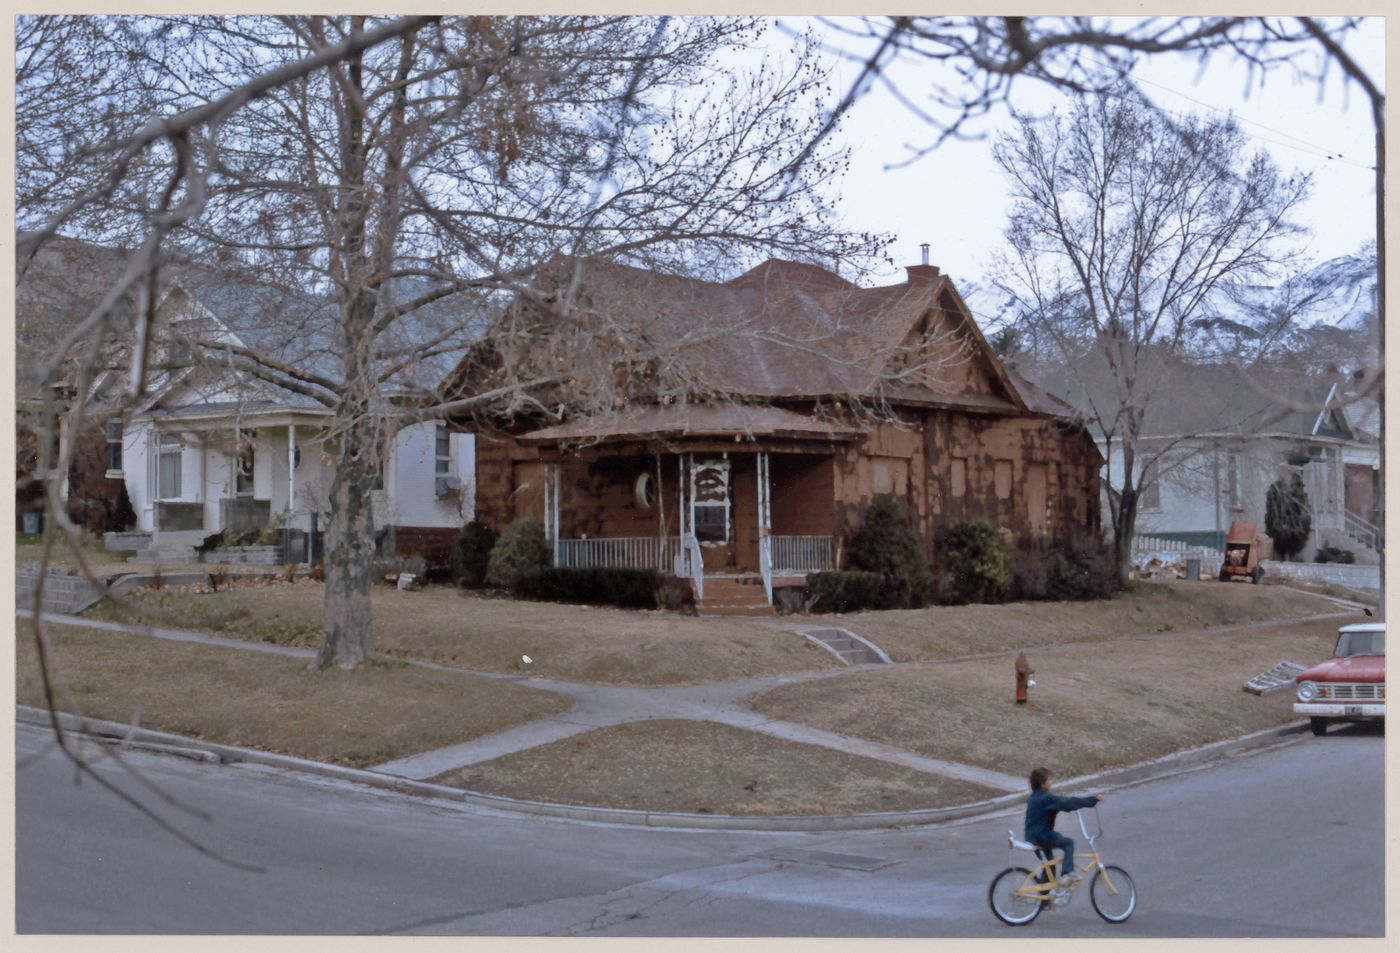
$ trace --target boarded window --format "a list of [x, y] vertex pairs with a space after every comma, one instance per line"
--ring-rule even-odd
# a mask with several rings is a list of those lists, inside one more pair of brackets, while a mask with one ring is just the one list
[[872, 458], [872, 488], [875, 495], [893, 495], [897, 497], [903, 497], [907, 494], [909, 461], [901, 458], [883, 457]]
[[995, 464], [994, 477], [996, 498], [1004, 500], [1010, 498], [1012, 482], [1012, 462], [1008, 460], [997, 460]]
[[954, 457], [951, 463], [951, 495], [956, 498], [964, 497], [966, 493], [967, 462], [965, 458]]
[[1047, 466], [1043, 463], [1034, 463], [1027, 466], [1026, 477], [1025, 496], [1027, 503], [1027, 514], [1028, 524], [1033, 534], [1044, 534], [1048, 531]]
[[1238, 455], [1233, 452], [1228, 452], [1226, 460], [1226, 489], [1225, 494], [1228, 506], [1233, 510], [1242, 509], [1239, 481], [1239, 466]]

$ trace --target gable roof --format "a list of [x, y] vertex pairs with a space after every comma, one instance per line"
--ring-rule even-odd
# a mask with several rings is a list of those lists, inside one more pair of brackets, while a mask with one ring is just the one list
[[[748, 400], [788, 400], [854, 397], [1018, 413], [1028, 410], [1025, 400], [973, 321], [949, 279], [926, 265], [911, 269], [908, 283], [863, 289], [818, 266], [772, 259], [726, 282], [710, 282], [598, 259], [560, 261], [544, 272], [544, 282], [561, 292], [571, 284], [574, 266], [584, 271], [572, 321], [605, 323], [633, 347], [676, 356], [697, 396], [707, 393]], [[556, 317], [522, 298], [512, 307], [533, 313], [540, 340], [547, 340]], [[891, 370], [910, 354], [910, 341], [927, 331], [922, 340], [928, 358], [905, 373]], [[467, 374], [462, 366], [456, 383]]]

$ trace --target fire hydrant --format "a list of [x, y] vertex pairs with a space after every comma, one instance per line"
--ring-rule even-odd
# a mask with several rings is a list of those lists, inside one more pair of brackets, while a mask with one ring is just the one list
[[1016, 704], [1025, 704], [1028, 699], [1028, 687], [1035, 683], [1030, 677], [1033, 672], [1023, 652], [1018, 654], [1015, 663], [1016, 682], [1015, 699]]

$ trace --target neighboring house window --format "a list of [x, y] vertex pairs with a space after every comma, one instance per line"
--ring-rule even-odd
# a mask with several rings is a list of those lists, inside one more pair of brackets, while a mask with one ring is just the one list
[[56, 423], [53, 427], [46, 428], [41, 438], [43, 442], [43, 448], [40, 463], [40, 472], [46, 474], [50, 474], [57, 470], [61, 455], [60, 424]]
[[951, 495], [955, 498], [965, 497], [966, 492], [966, 484], [967, 462], [965, 458], [955, 457], [951, 463]]
[[1226, 463], [1226, 498], [1229, 508], [1233, 510], [1242, 509], [1239, 482], [1239, 472], [1238, 455], [1232, 452], [1227, 454]]
[[455, 488], [452, 484], [452, 475], [451, 436], [446, 424], [437, 424], [435, 434], [435, 453], [434, 482], [436, 495], [441, 496]]
[[995, 464], [994, 477], [996, 498], [1004, 500], [1010, 498], [1011, 493], [1013, 469], [1011, 460], [997, 460]]
[[107, 421], [106, 428], [106, 464], [107, 476], [121, 476], [123, 468], [122, 447], [123, 427], [120, 419]]
[[1158, 461], [1154, 460], [1144, 467], [1140, 482], [1139, 507], [1143, 510], [1161, 510], [1161, 493], [1158, 469]]
[[182, 449], [180, 435], [172, 433], [160, 434], [159, 442], [157, 476], [157, 499], [179, 499], [182, 491]]

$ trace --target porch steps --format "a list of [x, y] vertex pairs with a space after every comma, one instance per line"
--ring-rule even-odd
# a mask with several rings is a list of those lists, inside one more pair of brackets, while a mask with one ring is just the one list
[[841, 628], [800, 629], [800, 634], [821, 645], [848, 665], [875, 664], [890, 663], [891, 659], [870, 643]]
[[761, 576], [755, 575], [706, 575], [703, 584], [703, 597], [697, 608], [699, 614], [705, 616], [774, 617], [774, 610], [767, 597]]
[[202, 529], [193, 531], [168, 531], [156, 533], [149, 544], [128, 559], [128, 563], [147, 564], [166, 564], [199, 563], [199, 555], [195, 548], [210, 534]]

